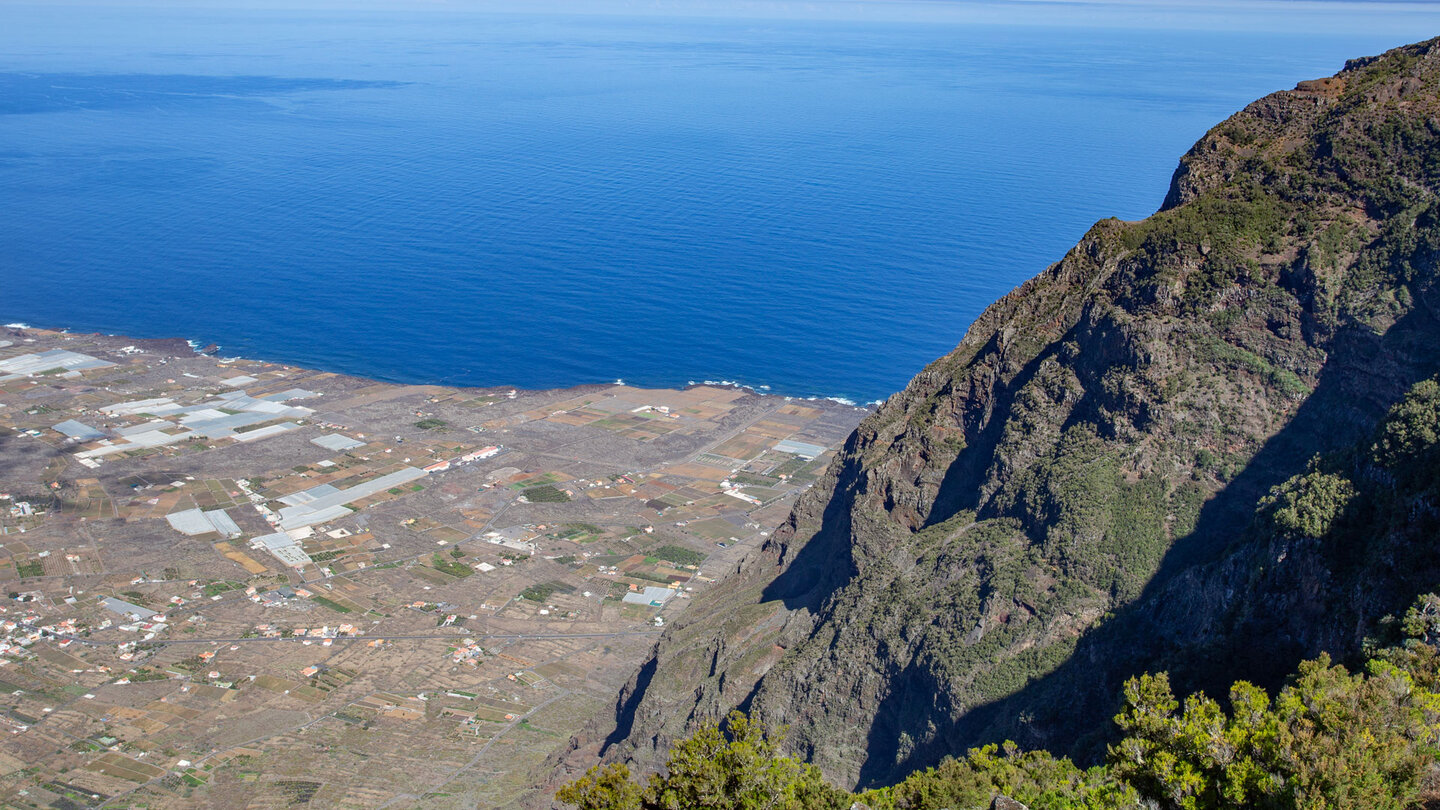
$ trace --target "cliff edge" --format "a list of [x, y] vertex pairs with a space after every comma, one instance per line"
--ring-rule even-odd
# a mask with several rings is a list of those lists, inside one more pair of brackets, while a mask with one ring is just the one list
[[[1440, 580], [1434, 505], [1417, 495], [1396, 514], [1363, 517], [1347, 510], [1347, 489], [1383, 486], [1356, 453], [1406, 391], [1440, 371], [1440, 39], [1349, 62], [1339, 74], [1265, 97], [1214, 128], [1182, 158], [1160, 212], [1141, 222], [1101, 221], [1058, 263], [987, 308], [952, 352], [931, 364], [859, 426], [820, 483], [799, 502], [784, 529], [673, 624], [617, 702], [613, 727], [593, 730], [607, 758], [651, 763], [691, 727], [738, 707], [789, 731], [784, 746], [844, 785], [881, 785], [978, 743], [1005, 739], [1089, 758], [1100, 752], [1124, 677], [1166, 668], [1181, 689], [1222, 686], [1239, 677], [1271, 686], [1305, 656], [1358, 655], [1376, 626]], [[1321, 504], [1285, 485], [1308, 476], [1332, 476], [1335, 495]]]

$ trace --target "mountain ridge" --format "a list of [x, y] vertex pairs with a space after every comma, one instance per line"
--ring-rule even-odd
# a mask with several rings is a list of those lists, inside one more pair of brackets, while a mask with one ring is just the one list
[[1341, 657], [1360, 654], [1373, 627], [1440, 579], [1440, 560], [1411, 541], [1414, 525], [1371, 537], [1358, 552], [1275, 527], [1286, 482], [1321, 470], [1366, 440], [1405, 393], [1440, 370], [1440, 296], [1434, 288], [1440, 234], [1440, 39], [1349, 62], [1339, 74], [1264, 97], [1212, 129], [1181, 160], [1160, 211], [1141, 222], [1100, 221], [1059, 261], [985, 310], [951, 353], [933, 362], [861, 424], [830, 468], [767, 543], [675, 623], [619, 698], [613, 728], [595, 728], [607, 759], [652, 763], [685, 731], [737, 708], [790, 731], [784, 747], [844, 785], [882, 785], [973, 745], [1005, 739], [1095, 759], [1122, 680], [1147, 669], [1169, 668], [1182, 688], [1205, 688], [1243, 676], [1271, 685], [1304, 657], [1326, 649]]

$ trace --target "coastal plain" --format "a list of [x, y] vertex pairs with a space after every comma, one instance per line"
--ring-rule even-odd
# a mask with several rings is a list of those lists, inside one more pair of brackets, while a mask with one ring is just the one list
[[618, 384], [543, 391], [390, 384], [248, 359], [223, 359], [196, 352], [183, 341], [148, 341], [7, 326], [0, 334], [0, 801], [7, 807], [499, 807], [537, 800], [548, 758], [612, 703], [667, 623], [728, 573], [786, 519], [796, 495], [810, 487], [867, 410], [822, 400], [801, 400], [718, 386], [653, 391]]

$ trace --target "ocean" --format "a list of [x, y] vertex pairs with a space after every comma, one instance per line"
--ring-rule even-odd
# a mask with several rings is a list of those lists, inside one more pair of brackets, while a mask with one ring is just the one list
[[1431, 13], [1363, 3], [1369, 24], [1349, 26], [1331, 3], [1332, 26], [1192, 26], [1148, 19], [1051, 24], [1036, 10], [969, 20], [764, 15], [515, 13], [439, 4], [311, 10], [0, 4], [0, 321], [219, 344], [221, 352], [394, 381], [541, 388], [618, 380], [654, 387], [721, 379], [789, 395], [881, 400], [954, 345], [985, 306], [1060, 257], [1099, 218], [1141, 219], [1159, 206], [1179, 156], [1209, 128], [1259, 95], [1338, 70], [1346, 60], [1437, 33], [1372, 16]]

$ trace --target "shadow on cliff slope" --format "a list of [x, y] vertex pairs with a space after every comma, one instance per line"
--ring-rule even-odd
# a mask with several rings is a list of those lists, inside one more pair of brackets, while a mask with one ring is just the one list
[[633, 730], [636, 713], [653, 678], [658, 665], [658, 660], [652, 653], [635, 677], [635, 689], [622, 691], [616, 702], [616, 726], [606, 738], [601, 747], [602, 752], [627, 739]]
[[[1006, 421], [1003, 415], [1012, 412], [1017, 394], [1031, 383], [1045, 361], [1055, 358], [1062, 343], [1074, 337], [1074, 326], [1063, 337], [1055, 341], [1022, 367], [1018, 374], [997, 393], [995, 401], [988, 406], [992, 416], [975, 436], [971, 437], [964, 448], [946, 471], [924, 525], [928, 527], [942, 523], [963, 511], [976, 509], [980, 506], [981, 492], [978, 483], [983, 480], [988, 469], [994, 463], [996, 451], [1004, 435]], [[979, 353], [1003, 357], [998, 332]]]
[[817, 613], [832, 593], [845, 585], [856, 572], [851, 552], [852, 529], [849, 505], [864, 494], [865, 482], [861, 461], [857, 452], [858, 432], [851, 434], [842, 451], [845, 463], [837, 473], [835, 487], [823, 511], [820, 527], [814, 535], [795, 551], [787, 564], [783, 558], [792, 553], [788, 546], [782, 553], [780, 563], [785, 569], [766, 585], [760, 598], [761, 602], [780, 600], [788, 610], [806, 609], [813, 613]]
[[[1253, 515], [1257, 500], [1272, 487], [1301, 472], [1312, 455], [1348, 447], [1368, 437], [1388, 408], [1413, 384], [1440, 371], [1440, 323], [1434, 316], [1433, 291], [1416, 292], [1417, 306], [1380, 336], [1362, 326], [1344, 327], [1331, 343], [1331, 354], [1316, 387], [1285, 428], [1271, 438], [1240, 473], [1203, 506], [1196, 531], [1175, 541], [1140, 596], [1080, 639], [1074, 653], [1062, 665], [1002, 700], [973, 708], [946, 725], [941, 719], [949, 708], [939, 693], [945, 691], [920, 657], [893, 680], [897, 685], [877, 708], [859, 778], [861, 787], [892, 783], [913, 771], [983, 743], [1014, 739], [1026, 748], [1046, 747], [1089, 763], [1102, 757], [1124, 680], [1141, 672], [1169, 669], [1179, 692], [1201, 689], [1222, 696], [1232, 681], [1243, 678], [1273, 689], [1302, 659], [1322, 652], [1313, 648], [1315, 635], [1292, 626], [1298, 618], [1278, 615], [1261, 634], [1228, 638], [1224, 622], [1248, 583], [1216, 576], [1226, 555], [1244, 553], [1235, 543]], [[1403, 610], [1416, 593], [1395, 593], [1389, 611]], [[901, 753], [898, 741], [903, 730], [916, 740], [913, 749]], [[1439, 571], [1413, 573], [1415, 582], [1440, 579]], [[1357, 649], [1329, 650], [1340, 659], [1356, 654]], [[1183, 579], [1187, 588], [1171, 588]]]
[[[843, 586], [853, 574], [849, 549], [851, 535], [849, 514], [845, 506], [863, 487], [862, 467], [854, 454], [858, 434], [852, 432], [843, 451], [847, 462], [838, 473], [834, 494], [825, 504], [819, 530], [807, 540], [798, 540], [794, 535], [783, 541], [779, 532], [770, 542], [779, 547], [776, 564], [782, 571], [767, 583], [760, 598], [762, 602], [780, 600], [788, 610], [805, 609], [815, 614], [835, 590]], [[618, 697], [615, 706], [615, 726], [601, 745], [601, 756], [608, 756], [635, 733], [637, 716], [645, 702], [659, 664], [658, 645], [644, 665]], [[736, 708], [748, 711], [758, 689], [758, 680]], [[742, 570], [731, 576], [764, 578], [760, 572]], [[694, 694], [697, 698], [708, 685], [698, 683]], [[663, 739], [646, 734], [651, 744], [662, 743]]]

